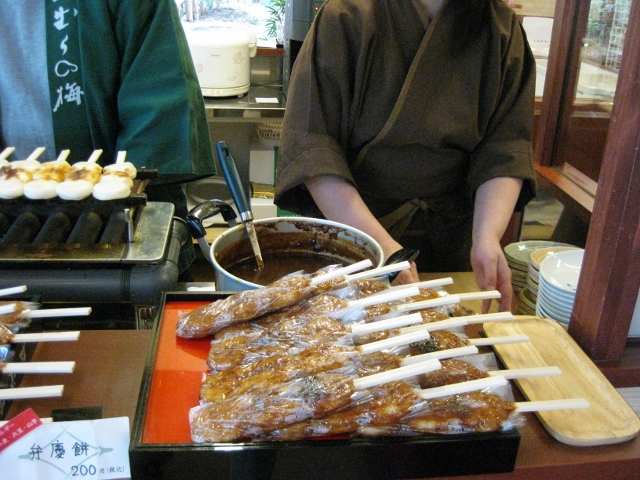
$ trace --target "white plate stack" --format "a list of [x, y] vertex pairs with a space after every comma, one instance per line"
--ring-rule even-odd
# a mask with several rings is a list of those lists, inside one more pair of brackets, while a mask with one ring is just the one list
[[569, 323], [573, 307], [584, 254], [584, 249], [573, 249], [551, 254], [540, 263], [536, 314], [541, 317], [552, 319], [564, 324]]
[[565, 243], [537, 240], [530, 240], [513, 243], [508, 245], [504, 249], [505, 256], [511, 271], [512, 277], [512, 285], [514, 292], [518, 300], [516, 314], [525, 315], [536, 315], [536, 306], [538, 286], [538, 280], [537, 267], [533, 272], [534, 278], [532, 278], [532, 268], [530, 265], [530, 257], [532, 253], [542, 249], [572, 247]]

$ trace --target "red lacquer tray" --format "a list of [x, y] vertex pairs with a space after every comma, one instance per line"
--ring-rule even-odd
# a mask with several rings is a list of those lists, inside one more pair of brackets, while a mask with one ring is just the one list
[[516, 429], [505, 432], [457, 435], [431, 435], [397, 438], [351, 439], [342, 438], [293, 442], [253, 442], [218, 444], [194, 444], [191, 439], [188, 417], [189, 410], [198, 404], [199, 387], [206, 370], [206, 362], [211, 339], [188, 340], [176, 336], [175, 327], [179, 316], [203, 304], [227, 297], [228, 293], [205, 293], [180, 292], [164, 294], [155, 328], [153, 343], [149, 353], [135, 419], [130, 450], [132, 477], [136, 479], [186, 478], [193, 479], [233, 479], [240, 473], [244, 478], [329, 479], [422, 478], [437, 476], [496, 473], [514, 470], [520, 436]]

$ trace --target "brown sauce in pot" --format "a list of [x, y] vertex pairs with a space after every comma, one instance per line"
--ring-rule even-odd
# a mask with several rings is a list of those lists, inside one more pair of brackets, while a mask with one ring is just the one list
[[292, 252], [273, 252], [262, 255], [266, 267], [262, 270], [258, 270], [257, 267], [255, 257], [250, 257], [239, 261], [226, 269], [231, 274], [246, 281], [262, 285], [266, 285], [294, 272], [312, 273], [330, 265], [346, 265], [346, 263], [337, 258], [326, 255], [310, 253]]
[[339, 238], [340, 228], [319, 226], [316, 224], [308, 225], [302, 224], [296, 226], [301, 230], [293, 232], [278, 232], [270, 229], [269, 225], [256, 226], [258, 240], [265, 265], [264, 270], [259, 271], [248, 239], [229, 245], [215, 253], [217, 262], [227, 272], [245, 281], [261, 285], [265, 285], [294, 272], [312, 273], [329, 265], [348, 265], [369, 258], [375, 265], [376, 259], [371, 256], [362, 245]]

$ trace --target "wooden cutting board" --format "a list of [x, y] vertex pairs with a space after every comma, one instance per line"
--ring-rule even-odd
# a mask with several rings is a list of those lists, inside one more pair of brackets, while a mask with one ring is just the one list
[[494, 351], [508, 369], [533, 367], [558, 366], [562, 372], [561, 376], [514, 380], [516, 384], [526, 399], [533, 401], [582, 397], [589, 402], [590, 408], [567, 410], [556, 410], [536, 412], [537, 416], [547, 431], [560, 442], [577, 446], [589, 446], [619, 443], [632, 439], [640, 430], [640, 420], [638, 416], [568, 333], [556, 321], [532, 316], [517, 316], [515, 321], [506, 322], [484, 323], [483, 328], [488, 337], [524, 334], [531, 339], [527, 342], [492, 346]]

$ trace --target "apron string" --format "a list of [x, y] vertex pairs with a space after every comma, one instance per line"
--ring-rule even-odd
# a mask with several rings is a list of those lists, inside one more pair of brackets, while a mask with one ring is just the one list
[[416, 198], [405, 203], [390, 213], [378, 219], [382, 226], [387, 230], [394, 240], [399, 241], [404, 234], [416, 213], [420, 210], [424, 212], [428, 210], [429, 206], [428, 202], [422, 199]]

